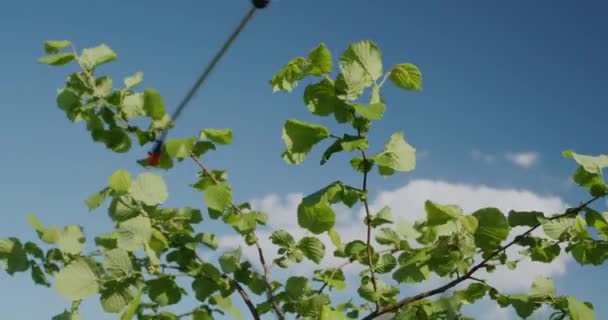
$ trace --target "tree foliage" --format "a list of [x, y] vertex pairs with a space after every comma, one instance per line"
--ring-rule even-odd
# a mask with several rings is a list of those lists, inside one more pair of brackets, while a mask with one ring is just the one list
[[[269, 240], [278, 247], [277, 252], [265, 252], [258, 237], [258, 228], [265, 225], [269, 217], [246, 203], [237, 203], [225, 171], [204, 166], [204, 155], [232, 142], [232, 130], [224, 128], [206, 128], [188, 137], [167, 140], [163, 145], [161, 160], [157, 167], [150, 167], [143, 158], [140, 162], [145, 172], [136, 175], [119, 168], [85, 201], [90, 210], [105, 206], [115, 228], [102, 235], [86, 237], [80, 225], [46, 226], [33, 215], [27, 219], [40, 240], [36, 243], [11, 237], [0, 240], [0, 259], [7, 274], [30, 271], [34, 283], [53, 288], [71, 304], [52, 319], [78, 319], [81, 300], [97, 297], [104, 311], [119, 314], [121, 319], [212, 319], [220, 313], [235, 318], [258, 318], [270, 313], [281, 319], [296, 317], [303, 319], [373, 319], [386, 314], [396, 319], [472, 319], [462, 314], [462, 307], [487, 296], [501, 307], [511, 307], [524, 319], [543, 306], [554, 310], [551, 319], [594, 320], [593, 306], [568, 295], [559, 294], [551, 278], [537, 277], [527, 293], [503, 294], [475, 274], [480, 270], [515, 269], [518, 261], [506, 251], [515, 246], [531, 260], [549, 264], [563, 251], [582, 265], [602, 265], [608, 258], [608, 214], [593, 210], [592, 202], [607, 195], [608, 187], [603, 176], [608, 157], [564, 152], [579, 165], [572, 179], [590, 193], [590, 199], [561, 213], [525, 212], [483, 208], [468, 213], [455, 204], [437, 203], [429, 199], [425, 204], [426, 218], [403, 226], [396, 225], [389, 206], [370, 213], [368, 176], [376, 172], [384, 177], [415, 170], [417, 152], [401, 130], [390, 135], [383, 146], [371, 146], [366, 135], [382, 119], [387, 107], [381, 93], [387, 82], [405, 91], [422, 90], [422, 74], [416, 65], [406, 62], [384, 67], [380, 48], [370, 40], [351, 43], [336, 61], [323, 43], [304, 56], [292, 59], [269, 80], [273, 91], [292, 91], [305, 81], [304, 104], [314, 116], [333, 118], [337, 125], [332, 128], [291, 118], [283, 123], [284, 161], [296, 165], [306, 160], [313, 148], [322, 149], [321, 165], [333, 160], [332, 155], [343, 152], [352, 156], [349, 164], [362, 181], [359, 187], [335, 181], [304, 197], [293, 217], [307, 234], [300, 239], [284, 230], [273, 230]], [[174, 126], [160, 93], [153, 89], [135, 90], [143, 81], [142, 71], [125, 78], [118, 89], [110, 76], [96, 74], [99, 67], [118, 58], [115, 52], [105, 44], [77, 52], [70, 41], [46, 41], [44, 47], [46, 54], [38, 62], [56, 67], [76, 63], [80, 69], [70, 74], [57, 97], [57, 104], [71, 122], [84, 122], [92, 140], [117, 153], [127, 153], [135, 143], [144, 146], [153, 143], [161, 131]], [[168, 170], [187, 158], [200, 168], [191, 186], [202, 193], [201, 208], [165, 206], [169, 190], [156, 170]], [[206, 217], [226, 223], [243, 239], [242, 245], [255, 247], [259, 261], [247, 261], [241, 248], [221, 253], [217, 261], [208, 261], [205, 254], [218, 249], [217, 234], [197, 231]], [[335, 228], [337, 204], [363, 207], [367, 216], [360, 226], [363, 238], [344, 243]], [[338, 266], [314, 270], [310, 276], [292, 275], [282, 282], [272, 278], [271, 267], [288, 269], [308, 259], [318, 265], [330, 256], [344, 261]], [[401, 294], [403, 286], [428, 280], [433, 274], [445, 280], [440, 286], [408, 297]], [[362, 267], [358, 283], [348, 282], [341, 267], [352, 263]], [[195, 309], [177, 314], [175, 304], [190, 297], [198, 300]], [[345, 302], [337, 299], [333, 293], [350, 288], [355, 296]], [[236, 308], [234, 299], [241, 299], [248, 310]], [[87, 253], [85, 245], [94, 243], [95, 250]], [[326, 233], [332, 244], [321, 240]]]

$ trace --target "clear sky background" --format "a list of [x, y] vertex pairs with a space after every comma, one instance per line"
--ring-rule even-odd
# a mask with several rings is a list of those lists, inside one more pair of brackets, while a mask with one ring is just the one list
[[[273, 193], [279, 203], [288, 208], [287, 194], [309, 194], [337, 179], [356, 184], [359, 179], [350, 169], [344, 156], [319, 168], [317, 151], [301, 167], [288, 166], [281, 158], [281, 127], [287, 117], [325, 123], [309, 115], [301, 100], [303, 85], [292, 94], [273, 94], [267, 80], [286, 62], [325, 42], [336, 56], [351, 42], [370, 38], [384, 51], [385, 69], [394, 63], [411, 62], [418, 65], [423, 73], [423, 92], [411, 93], [389, 88], [385, 91], [388, 109], [381, 126], [374, 129], [370, 143], [379, 149], [391, 133], [401, 130], [421, 154], [416, 172], [397, 175], [389, 179], [371, 178], [372, 196], [379, 203], [389, 195], [404, 198], [402, 192], [418, 190], [423, 198], [445, 199], [438, 191], [455, 192], [454, 202], [473, 207], [482, 195], [491, 195], [487, 205], [511, 207], [528, 204], [575, 204], [586, 196], [568, 181], [575, 165], [560, 155], [566, 148], [589, 154], [608, 153], [606, 144], [608, 51], [608, 6], [605, 1], [504, 1], [292, 0], [277, 0], [265, 11], [259, 12], [181, 119], [171, 136], [192, 136], [205, 127], [233, 127], [235, 143], [207, 159], [211, 167], [228, 169], [237, 200], [267, 199]], [[135, 163], [148, 150], [135, 148], [127, 154], [117, 155], [94, 143], [81, 125], [71, 125], [55, 104], [56, 91], [62, 86], [70, 68], [53, 68], [36, 63], [46, 39], [70, 39], [80, 48], [106, 43], [118, 53], [118, 61], [99, 69], [120, 83], [123, 77], [143, 70], [144, 86], [158, 89], [172, 109], [250, 5], [247, 0], [147, 1], [25, 1], [4, 1], [0, 7], [0, 90], [2, 113], [0, 120], [0, 157], [1, 237], [37, 238], [26, 222], [27, 213], [35, 213], [44, 223], [83, 225], [90, 239], [111, 227], [103, 210], [88, 213], [83, 200], [106, 184], [106, 179], [115, 169], [123, 168], [135, 173], [144, 171]], [[12, 278], [0, 272], [0, 298], [4, 319], [47, 319], [69, 305], [52, 290], [34, 286], [27, 273]], [[559, 270], [551, 269], [560, 293], [568, 293], [595, 303], [599, 320], [608, 318], [604, 288], [608, 285], [606, 267], [582, 267], [565, 258]], [[195, 167], [186, 161], [164, 176], [170, 188], [169, 205], [203, 206], [201, 194], [187, 186], [195, 180]], [[268, 205], [271, 222], [295, 219], [295, 213]], [[95, 300], [85, 305], [84, 319], [104, 319]], [[599, 203], [596, 208], [606, 211], [606, 203]]]

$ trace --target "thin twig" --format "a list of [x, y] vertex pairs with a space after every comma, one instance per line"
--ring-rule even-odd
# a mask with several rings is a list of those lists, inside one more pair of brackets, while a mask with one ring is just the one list
[[[280, 320], [285, 319], [285, 316], [279, 305], [277, 303], [274, 296], [271, 282], [270, 277], [270, 270], [266, 261], [261, 247], [256, 236], [255, 244], [257, 248], [259, 260], [264, 270], [264, 276], [268, 298], [275, 312]], [[204, 164], [195, 156], [191, 154], [191, 157], [194, 161], [204, 173], [204, 174], [208, 175], [214, 184], [218, 184], [220, 183], [215, 177], [210, 170], [208, 170]], [[238, 206], [232, 202], [230, 202], [230, 206], [234, 209], [237, 214], [242, 214], [242, 210]]]
[[487, 283], [486, 280], [480, 279], [475, 277], [469, 276], [468, 278], [471, 280], [486, 284]]
[[320, 294], [322, 293], [324, 289], [328, 286], [329, 282], [329, 281], [333, 280], [334, 276], [337, 274], [338, 270], [339, 270], [356, 260], [357, 259], [351, 258], [335, 268], [327, 281], [323, 283], [323, 285], [318, 289], [317, 293]]
[[[451, 281], [446, 284], [436, 288], [401, 300], [394, 304], [382, 307], [372, 312], [361, 320], [371, 320], [383, 314], [394, 311], [400, 308], [408, 305], [412, 303], [440, 293], [444, 292], [462, 282], [469, 279], [473, 279], [472, 276], [478, 270], [486, 266], [489, 261], [516, 243], [522, 238], [528, 235], [542, 225], [540, 222], [519, 236], [517, 236], [511, 241], [495, 251], [482, 261], [473, 267], [465, 274]], [[572, 214], [578, 214], [579, 212], [590, 204], [603, 196], [599, 196], [591, 199], [577, 207], [568, 209], [562, 214], [550, 218], [547, 220], [554, 220], [565, 217]]]
[[[371, 215], [367, 198], [367, 195], [363, 201], [365, 209], [366, 215], [366, 223], [367, 227], [366, 236], [367, 256], [374, 293], [378, 292], [377, 291], [377, 287], [372, 255], [371, 238], [372, 225], [371, 224]], [[363, 176], [362, 191], [363, 193], [367, 193], [367, 181], [368, 171], [364, 170]], [[361, 149], [361, 155], [364, 163], [367, 167], [367, 158], [365, 152]], [[380, 306], [377, 300], [375, 301], [376, 309], [378, 310]], [[360, 130], [357, 135], [361, 136]]]

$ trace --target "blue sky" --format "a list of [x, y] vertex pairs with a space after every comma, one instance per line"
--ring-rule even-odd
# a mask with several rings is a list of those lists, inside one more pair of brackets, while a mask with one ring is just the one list
[[[468, 185], [483, 185], [501, 190], [529, 190], [539, 197], [558, 197], [565, 204], [583, 200], [584, 194], [567, 182], [575, 166], [560, 155], [565, 148], [591, 154], [607, 153], [603, 140], [608, 113], [606, 83], [608, 47], [606, 43], [608, 5], [602, 1], [431, 1], [422, 2], [343, 0], [277, 0], [269, 9], [259, 13], [184, 114], [171, 136], [192, 136], [205, 127], [233, 127], [235, 144], [208, 158], [209, 166], [227, 168], [238, 200], [260, 199], [269, 194], [310, 193], [337, 179], [356, 184], [359, 179], [346, 164], [347, 157], [338, 157], [322, 168], [318, 166], [319, 151], [312, 154], [310, 160], [297, 167], [287, 165], [280, 157], [283, 145], [279, 135], [285, 118], [324, 122], [309, 115], [301, 100], [302, 86], [292, 94], [273, 94], [267, 80], [289, 59], [304, 54], [323, 41], [337, 55], [352, 41], [371, 39], [383, 50], [386, 69], [394, 63], [411, 62], [418, 65], [423, 73], [424, 91], [415, 94], [390, 88], [385, 91], [388, 108], [383, 124], [372, 131], [371, 144], [378, 147], [395, 131], [403, 130], [408, 141], [424, 154], [415, 173], [398, 175], [390, 179], [371, 177], [372, 196], [401, 187], [417, 179]], [[0, 226], [0, 235], [32, 239], [36, 236], [26, 223], [26, 214], [35, 212], [43, 222], [61, 224], [83, 224], [90, 235], [105, 231], [111, 226], [102, 210], [89, 214], [82, 200], [105, 185], [107, 177], [116, 169], [123, 168], [135, 173], [143, 171], [133, 162], [146, 154], [144, 149], [117, 156], [92, 141], [81, 125], [70, 125], [55, 104], [56, 90], [61, 87], [68, 70], [36, 64], [45, 39], [70, 39], [80, 48], [106, 43], [118, 53], [119, 60], [101, 69], [117, 81], [136, 71], [144, 71], [144, 86], [159, 89], [168, 106], [174, 106], [250, 4], [246, 0], [210, 1], [112, 1], [97, 2], [59, 1], [8, 1], [0, 12], [0, 37], [2, 41], [0, 91], [4, 113], [0, 120], [0, 143], [4, 148], [0, 162], [3, 222]], [[67, 306], [52, 290], [32, 286], [27, 274], [10, 279], [2, 272], [0, 290], [5, 314], [23, 319], [43, 319]], [[579, 267], [569, 262], [566, 272], [555, 279], [561, 293], [572, 293], [593, 302], [607, 315], [597, 280], [608, 276], [601, 268]], [[186, 161], [165, 175], [171, 193], [168, 205], [202, 206], [201, 195], [187, 186], [195, 180], [195, 167]], [[510, 162], [505, 155], [524, 152], [536, 155], [533, 165], [527, 169]], [[101, 315], [84, 315], [88, 319], [102, 319]]]

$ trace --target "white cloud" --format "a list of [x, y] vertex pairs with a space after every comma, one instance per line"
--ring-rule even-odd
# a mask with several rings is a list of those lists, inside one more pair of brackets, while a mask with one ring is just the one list
[[493, 164], [494, 164], [496, 160], [496, 156], [494, 155], [482, 152], [479, 150], [475, 149], [471, 151], [471, 156], [474, 160], [479, 161], [481, 161], [488, 165]]
[[508, 153], [505, 156], [507, 160], [518, 166], [525, 168], [529, 168], [537, 163], [539, 159], [539, 155], [537, 152], [533, 152], [529, 151], [531, 152]]
[[[510, 189], [498, 189], [483, 185], [462, 184], [431, 180], [414, 180], [398, 189], [382, 191], [371, 201], [370, 209], [375, 212], [385, 206], [391, 206], [394, 217], [405, 219], [410, 222], [424, 218], [424, 202], [429, 199], [441, 204], [458, 204], [468, 214], [478, 209], [486, 207], [495, 207], [506, 213], [510, 210], [536, 210], [551, 214], [563, 211], [565, 204], [559, 197], [537, 194], [528, 190]], [[266, 212], [269, 216], [269, 230], [258, 232], [258, 236], [266, 254], [266, 259], [272, 261], [277, 250], [268, 238], [272, 230], [281, 228], [289, 232], [297, 239], [307, 234], [297, 226], [297, 207], [302, 196], [301, 194], [289, 194], [283, 198], [274, 194], [251, 201], [254, 208]], [[501, 290], [511, 291], [526, 291], [536, 275], [553, 276], [564, 274], [569, 259], [563, 254], [550, 264], [537, 263], [526, 260], [520, 262], [516, 271], [498, 267], [494, 273], [486, 274], [479, 272], [477, 276], [488, 280], [490, 284]], [[345, 207], [338, 207], [336, 211], [338, 217], [335, 229], [341, 234], [343, 242], [364, 238], [366, 229], [362, 222], [363, 210], [350, 210]], [[325, 234], [320, 237], [327, 244], [326, 258], [321, 266], [308, 262], [297, 266], [296, 273], [309, 273], [318, 268], [339, 265], [343, 260], [332, 257], [333, 246]], [[219, 240], [222, 248], [233, 248], [243, 243], [242, 239], [238, 236], [224, 236]], [[431, 288], [446, 281], [434, 277], [419, 288]], [[258, 260], [257, 253], [252, 246], [244, 250], [248, 258], [255, 262]], [[359, 266], [346, 266], [345, 271], [357, 272]], [[517, 255], [518, 248], [514, 248], [507, 253]]]

